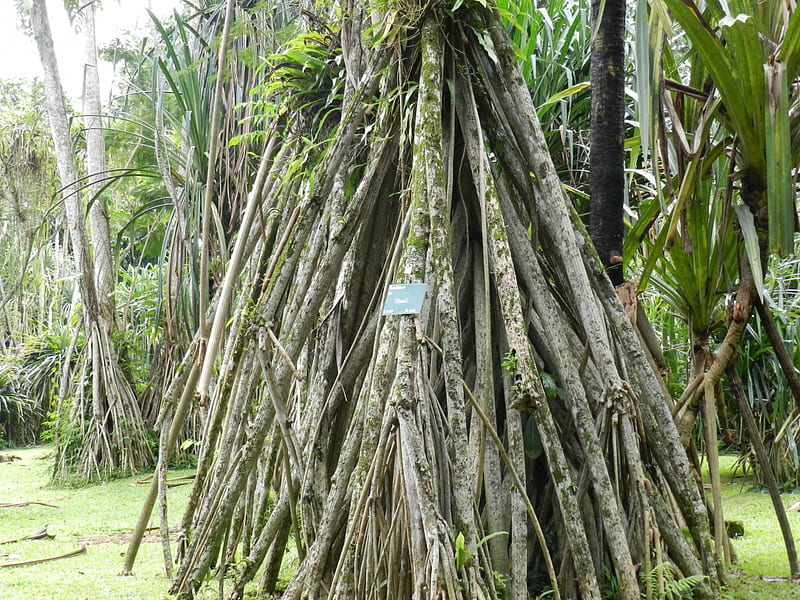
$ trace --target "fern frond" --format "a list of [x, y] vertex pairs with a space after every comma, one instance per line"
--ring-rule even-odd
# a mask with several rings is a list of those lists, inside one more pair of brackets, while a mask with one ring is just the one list
[[[657, 565], [647, 573], [640, 573], [640, 578], [644, 586], [654, 591], [659, 590], [653, 597], [659, 600], [690, 600], [693, 595], [693, 590], [704, 582], [707, 576], [693, 575], [686, 577], [680, 577], [680, 572], [671, 562], [664, 562]], [[643, 599], [646, 594], [642, 594]]]

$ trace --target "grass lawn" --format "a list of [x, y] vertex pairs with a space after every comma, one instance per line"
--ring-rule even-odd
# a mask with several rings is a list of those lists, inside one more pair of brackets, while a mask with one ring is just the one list
[[[788, 580], [790, 573], [784, 542], [767, 489], [754, 488], [752, 474], [733, 468], [738, 456], [720, 455], [723, 490], [723, 503], [725, 519], [743, 522], [744, 536], [732, 539], [732, 544], [739, 561], [733, 566], [726, 596], [733, 600], [765, 600], [800, 599], [800, 583]], [[800, 552], [800, 512], [788, 511], [788, 518]], [[782, 495], [783, 505], [788, 508], [800, 500], [800, 492]]]
[[[132, 577], [118, 577], [129, 534], [137, 517], [148, 486], [136, 483], [141, 477], [118, 479], [104, 484], [81, 487], [50, 487], [48, 481], [52, 459], [48, 447], [2, 450], [1, 456], [15, 455], [19, 460], [0, 462], [0, 503], [38, 502], [59, 507], [53, 508], [37, 504], [15, 507], [0, 507], [0, 543], [34, 534], [45, 526], [54, 539], [0, 544], [0, 564], [61, 555], [85, 547], [86, 552], [71, 558], [12, 568], [0, 568], [0, 600], [158, 600], [163, 598], [169, 583], [165, 575], [160, 538], [154, 534], [148, 535], [140, 550]], [[734, 456], [722, 456], [725, 517], [743, 522], [745, 535], [732, 541], [739, 560], [733, 569], [723, 600], [800, 600], [800, 584], [787, 579], [789, 572], [785, 549], [768, 494], [752, 487], [752, 477], [733, 472]], [[176, 524], [181, 518], [190, 486], [169, 489], [170, 522]], [[789, 511], [789, 518], [796, 536], [800, 537], [800, 512]], [[799, 493], [782, 496], [787, 508], [800, 500]], [[200, 598], [215, 598], [214, 589], [205, 589]], [[190, 474], [186, 471], [171, 472], [170, 477]], [[154, 518], [150, 526], [159, 525]]]
[[[34, 534], [45, 526], [54, 539], [0, 544], [0, 564], [62, 555], [85, 547], [86, 553], [71, 558], [0, 570], [0, 600], [152, 600], [162, 598], [168, 586], [160, 538], [151, 534], [142, 545], [131, 577], [118, 576], [126, 548], [127, 534], [132, 530], [149, 485], [136, 483], [141, 477], [118, 479], [104, 484], [73, 488], [51, 487], [48, 482], [52, 458], [48, 447], [3, 450], [2, 455], [20, 457], [12, 462], [0, 462], [0, 503], [42, 502], [58, 508], [32, 504], [25, 506], [0, 508], [0, 543]], [[179, 523], [190, 486], [169, 489], [168, 499], [170, 523]], [[156, 511], [150, 525], [158, 527]], [[184, 475], [189, 472], [176, 472], [169, 475]]]

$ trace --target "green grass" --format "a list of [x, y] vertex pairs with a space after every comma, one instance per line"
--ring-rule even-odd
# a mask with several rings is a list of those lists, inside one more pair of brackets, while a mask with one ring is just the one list
[[[142, 544], [131, 578], [118, 576], [126, 548], [125, 534], [131, 532], [149, 486], [136, 483], [142, 476], [119, 479], [107, 483], [82, 487], [58, 488], [47, 485], [52, 462], [51, 451], [44, 447], [2, 451], [4, 455], [19, 456], [20, 460], [0, 463], [0, 502], [40, 502], [57, 506], [53, 508], [32, 504], [24, 507], [0, 508], [0, 542], [16, 539], [36, 532], [46, 525], [49, 533], [56, 536], [53, 540], [26, 541], [0, 545], [0, 564], [66, 554], [85, 545], [87, 554], [39, 564], [0, 569], [0, 598], [5, 600], [151, 600], [162, 598], [168, 586], [160, 541], [147, 541]], [[170, 523], [178, 524], [184, 508], [190, 486], [181, 486], [168, 491]], [[156, 518], [151, 520], [151, 526], [159, 525]]]
[[[723, 487], [723, 503], [725, 519], [743, 522], [745, 535], [733, 539], [733, 546], [739, 559], [736, 567], [743, 575], [756, 576], [785, 577], [789, 575], [789, 567], [782, 535], [779, 528], [770, 497], [765, 488], [754, 487], [752, 475], [739, 469], [734, 472], [734, 466], [737, 456], [723, 454], [720, 458]], [[800, 500], [800, 493], [786, 493], [782, 495], [784, 507], [789, 507]], [[789, 510], [788, 515], [793, 531], [800, 532], [800, 513]]]
[[[800, 599], [800, 584], [785, 579], [790, 575], [785, 546], [769, 495], [765, 489], [754, 487], [752, 473], [742, 473], [741, 469], [734, 469], [737, 455], [720, 455], [720, 461], [723, 488], [722, 492], [724, 513], [727, 520], [741, 521], [744, 526], [744, 535], [731, 541], [738, 559], [729, 577], [729, 585], [725, 596], [732, 600], [771, 600]], [[800, 523], [800, 512], [788, 511], [788, 517], [799, 551]], [[781, 496], [784, 506], [788, 508], [800, 500], [800, 493], [786, 493]]]

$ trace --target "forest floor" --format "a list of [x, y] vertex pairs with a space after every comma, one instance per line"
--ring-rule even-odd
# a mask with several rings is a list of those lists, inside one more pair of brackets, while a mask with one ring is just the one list
[[[122, 478], [101, 484], [77, 487], [55, 487], [48, 484], [52, 456], [49, 447], [0, 450], [0, 600], [160, 600], [168, 586], [160, 537], [157, 530], [147, 533], [131, 577], [118, 576], [129, 537], [150, 482], [145, 476]], [[769, 600], [800, 599], [800, 582], [790, 580], [785, 550], [768, 494], [752, 484], [752, 477], [734, 466], [735, 456], [722, 456], [725, 512], [728, 520], [741, 521], [745, 534], [732, 542], [739, 561], [732, 570], [724, 600]], [[192, 471], [171, 471], [169, 476], [177, 485], [168, 490], [169, 519], [176, 524], [182, 516], [190, 487], [183, 484]], [[70, 554], [84, 548], [85, 552], [67, 558], [7, 568], [6, 564]], [[796, 535], [800, 536], [800, 512], [790, 511], [789, 518]], [[784, 505], [788, 508], [800, 500], [800, 490], [784, 495]], [[43, 531], [56, 537], [43, 539], [13, 541]], [[215, 598], [215, 592], [209, 589], [202, 597]], [[150, 525], [157, 527], [157, 519], [153, 518]]]

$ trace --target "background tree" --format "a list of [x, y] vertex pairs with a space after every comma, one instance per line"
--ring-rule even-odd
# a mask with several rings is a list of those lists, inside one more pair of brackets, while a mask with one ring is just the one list
[[49, 127], [43, 107], [43, 91], [40, 83], [5, 82], [0, 85], [0, 238], [0, 314], [2, 318], [2, 365], [3, 397], [0, 420], [4, 425], [3, 442], [14, 445], [24, 445], [39, 442], [43, 422], [51, 408], [54, 395], [51, 381], [57, 376], [58, 364], [32, 365], [29, 358], [45, 349], [48, 337], [69, 302], [71, 286], [66, 281], [62, 218], [50, 211], [50, 199], [58, 187], [55, 160], [51, 147]]
[[57, 189], [57, 171], [50, 143], [50, 132], [43, 106], [43, 90], [41, 84], [24, 84], [20, 82], [3, 82], [0, 91], [0, 138], [2, 162], [0, 166], [0, 198], [2, 202], [2, 224], [0, 240], [2, 261], [2, 307], [3, 347], [14, 346], [47, 328], [61, 308], [50, 295], [60, 287], [55, 283], [65, 275], [58, 266], [62, 261], [58, 236], [61, 229], [60, 219], [50, 212], [49, 199]]
[[99, 60], [95, 32], [95, 18], [97, 3], [92, 3], [83, 8], [80, 16], [85, 42], [86, 58], [84, 72], [84, 119], [86, 146], [86, 167], [87, 171], [86, 188], [90, 196], [89, 216], [91, 225], [92, 256], [95, 270], [95, 278], [97, 283], [99, 316], [109, 337], [115, 333], [115, 270], [112, 258], [111, 238], [106, 200], [103, 190], [103, 183], [106, 176], [106, 150], [99, 73]]
[[[82, 309], [81, 316], [87, 341], [86, 364], [90, 369], [82, 371], [77, 391], [72, 399], [71, 421], [82, 428], [76, 434], [83, 440], [79, 447], [78, 474], [85, 477], [117, 470], [136, 469], [149, 462], [150, 452], [136, 402], [118, 365], [110, 333], [113, 329], [101, 307], [87, 232], [82, 197], [83, 192], [72, 145], [62, 89], [44, 0], [36, 0], [31, 8], [31, 25], [45, 75], [44, 84], [47, 107], [62, 185], [62, 194], [79, 285]], [[71, 454], [76, 448], [67, 440], [58, 440], [59, 450], [56, 477], [64, 476], [75, 459]], [[83, 385], [90, 377], [92, 394], [87, 397]], [[99, 230], [98, 239], [108, 234]], [[102, 261], [106, 261], [105, 252], [101, 251]], [[106, 270], [111, 265], [101, 262]]]

